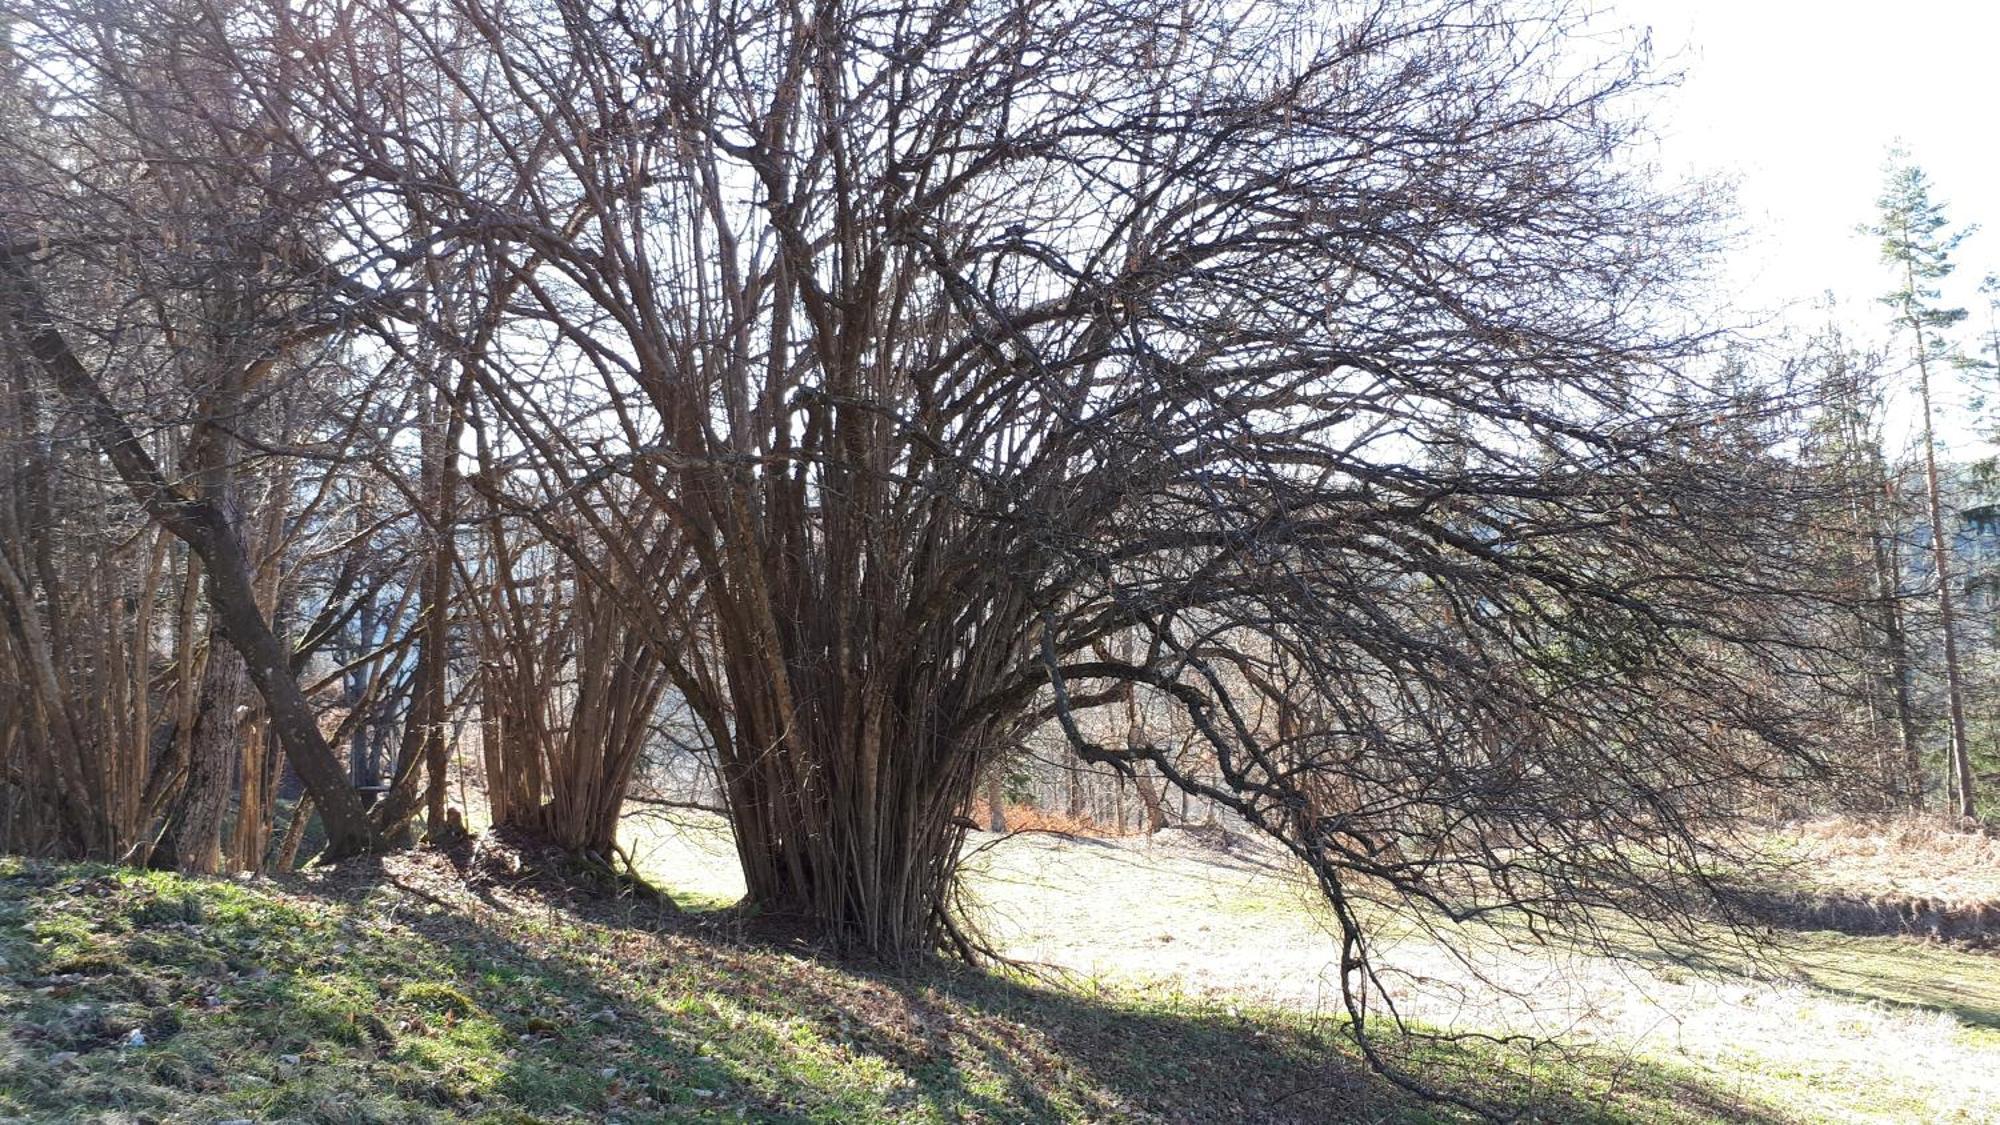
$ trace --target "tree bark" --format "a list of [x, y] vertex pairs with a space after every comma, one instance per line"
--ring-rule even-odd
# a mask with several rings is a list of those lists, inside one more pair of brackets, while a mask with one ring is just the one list
[[327, 832], [329, 858], [339, 858], [379, 848], [379, 836], [318, 728], [313, 712], [290, 669], [289, 652], [270, 627], [258, 605], [243, 546], [224, 514], [204, 498], [189, 496], [168, 483], [145, 448], [57, 328], [24, 262], [27, 247], [0, 247], [0, 281], [6, 313], [65, 398], [76, 409], [88, 434], [111, 462], [124, 484], [150, 516], [187, 544], [205, 565], [207, 599], [224, 635], [242, 657], [249, 677], [266, 704], [273, 728], [295, 771], [314, 797]]
[[1899, 567], [1892, 539], [1878, 530], [1873, 537], [1874, 565], [1891, 690], [1893, 698], [1902, 776], [1900, 780], [1905, 797], [1914, 809], [1922, 806], [1923, 783], [1919, 741], [1916, 734], [1915, 708], [1911, 690], [1911, 662], [1897, 578]]
[[1004, 803], [1003, 779], [997, 762], [989, 768], [986, 784], [986, 799], [988, 815], [988, 831], [997, 834], [1001, 834], [1007, 831]]
[[1147, 772], [1147, 767], [1142, 764], [1135, 767], [1134, 780], [1143, 808], [1145, 820], [1145, 831], [1149, 838], [1167, 825], [1167, 816], [1158, 785]]
[[1944, 654], [1951, 741], [1949, 755], [1958, 815], [1969, 819], [1976, 814], [1962, 678], [1957, 647], [1951, 545], [1947, 538], [1933, 428], [1933, 404], [1929, 364], [1925, 356], [1920, 324], [1911, 324], [1917, 335], [1917, 360], [1923, 421], [1926, 494]]
[[198, 874], [221, 874], [225, 868], [221, 836], [230, 798], [241, 741], [240, 714], [247, 688], [243, 659], [227, 645], [211, 641], [203, 674], [198, 715], [193, 734], [188, 777], [174, 839], [176, 863], [181, 871]]

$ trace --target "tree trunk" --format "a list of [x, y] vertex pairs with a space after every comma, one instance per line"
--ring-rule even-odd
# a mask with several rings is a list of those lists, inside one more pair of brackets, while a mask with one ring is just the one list
[[1003, 781], [997, 761], [988, 771], [985, 789], [988, 815], [988, 831], [995, 834], [1006, 833], [1007, 827], [1004, 806]]
[[225, 868], [221, 834], [229, 804], [242, 743], [241, 714], [247, 687], [243, 659], [217, 638], [212, 638], [203, 674], [197, 717], [192, 736], [188, 780], [184, 791], [174, 843], [177, 869], [194, 874], [221, 874]]
[[[973, 957], [948, 915], [948, 896], [966, 830], [961, 811], [969, 804], [979, 776], [975, 743], [948, 741], [926, 724], [905, 724], [906, 709], [869, 700], [870, 689], [850, 680], [845, 691], [809, 694], [798, 702], [798, 720], [784, 729], [763, 682], [737, 674], [737, 739], [723, 754], [724, 777], [750, 902], [762, 912], [801, 920], [844, 953], [894, 961], [948, 947]], [[919, 676], [914, 690], [929, 693]]]
[[[237, 870], [264, 871], [276, 814], [275, 800], [284, 769], [281, 756], [272, 753], [270, 726], [260, 709], [255, 709], [242, 727], [240, 781], [236, 823], [228, 851]], [[280, 463], [262, 482], [261, 508], [256, 536], [258, 563], [255, 578], [259, 601], [269, 621], [279, 622], [285, 614], [280, 548], [285, 541], [287, 506], [285, 499], [294, 483], [291, 467]], [[303, 668], [305, 657], [295, 651], [292, 668]], [[245, 704], [251, 702], [246, 682], [241, 693]]]
[[481, 758], [484, 776], [484, 789], [490, 822], [496, 824], [509, 823], [513, 806], [509, 799], [510, 785], [506, 760], [501, 747], [503, 720], [500, 713], [503, 677], [483, 658], [479, 674], [482, 680], [479, 704]]
[[79, 417], [86, 432], [108, 458], [131, 493], [155, 520], [183, 541], [205, 564], [207, 598], [224, 635], [242, 656], [250, 679], [266, 703], [273, 727], [295, 771], [314, 796], [327, 832], [329, 857], [338, 858], [378, 848], [380, 842], [356, 793], [345, 779], [290, 668], [289, 651], [270, 628], [258, 606], [243, 547], [224, 514], [204, 499], [189, 496], [166, 481], [152, 458], [58, 330], [16, 247], [0, 247], [0, 282], [7, 289], [0, 303]]
[[[1166, 817], [1158, 787], [1149, 775], [1147, 763], [1139, 762], [1134, 766], [1133, 781], [1142, 805], [1146, 834], [1149, 838], [1166, 825]], [[1129, 690], [1125, 693], [1124, 704], [1126, 723], [1125, 745], [1128, 751], [1137, 752], [1147, 747], [1149, 741], [1145, 724], [1145, 716], [1139, 705], [1137, 693]], [[1129, 664], [1136, 662], [1140, 656], [1136, 635], [1128, 632], [1121, 645], [1121, 657]], [[1121, 802], [1120, 830], [1123, 831], [1123, 815]]]
[[394, 834], [421, 806], [430, 832], [442, 832], [446, 825], [448, 749], [445, 733], [448, 717], [447, 676], [450, 647], [450, 601], [455, 555], [455, 474], [451, 468], [459, 432], [458, 416], [442, 393], [425, 396], [419, 421], [422, 462], [421, 508], [426, 520], [429, 551], [419, 577], [420, 631], [411, 705], [392, 789], [375, 820], [385, 831]]
[[[275, 818], [274, 798], [280, 766], [271, 752], [267, 724], [254, 712], [243, 726], [238, 809], [233, 835], [228, 852], [235, 869], [259, 872], [264, 871]], [[250, 699], [247, 682], [243, 686], [243, 699]]]
[[1893, 537], [1878, 532], [1872, 538], [1877, 590], [1896, 725], [1902, 777], [1900, 786], [1913, 809], [1922, 806], [1923, 775], [1911, 687], [1911, 662], [1900, 597], [1899, 568]]
[[275, 870], [281, 873], [293, 870], [300, 847], [304, 838], [305, 828], [313, 813], [312, 799], [309, 794], [299, 798], [279, 848]]
[[1144, 831], [1150, 837], [1166, 826], [1167, 816], [1158, 785], [1147, 772], [1147, 767], [1142, 764], [1135, 767], [1134, 782], [1142, 804], [1145, 821]]
[[1951, 742], [1949, 754], [1958, 815], [1967, 819], [1976, 815], [1963, 689], [1956, 635], [1951, 544], [1947, 537], [1934, 437], [1932, 395], [1929, 365], [1924, 356], [1920, 325], [1912, 325], [1918, 331], [1917, 358], [1920, 379], [1927, 502], [1934, 569], [1938, 585], [1938, 603], [1943, 643]]
[[33, 702], [31, 728], [46, 751], [42, 757], [54, 779], [62, 816], [81, 855], [92, 855], [108, 845], [107, 830], [81, 774], [83, 747], [45, 634], [35, 616], [35, 607], [23, 580], [0, 551], [0, 605], [28, 663], [28, 689]]
[[[1915, 708], [1911, 688], [1911, 659], [1901, 600], [1901, 568], [1894, 523], [1896, 482], [1891, 478], [1879, 441], [1866, 420], [1869, 408], [1860, 392], [1857, 375], [1843, 357], [1839, 362], [1841, 405], [1845, 423], [1844, 444], [1851, 470], [1858, 478], [1852, 507], [1858, 529], [1866, 536], [1872, 573], [1872, 607], [1878, 616], [1874, 626], [1880, 637], [1881, 682], [1888, 688], [1899, 753], [1894, 764], [1884, 769], [1883, 783], [1915, 808], [1921, 807], [1923, 784]], [[1871, 706], [1880, 714], [1879, 697], [1871, 690]]]

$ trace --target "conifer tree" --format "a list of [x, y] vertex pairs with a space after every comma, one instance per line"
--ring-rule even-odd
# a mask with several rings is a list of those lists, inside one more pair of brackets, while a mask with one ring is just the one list
[[1975, 365], [1953, 340], [1950, 331], [1967, 318], [1966, 310], [1944, 304], [1938, 284], [1953, 271], [1952, 254], [1972, 230], [1953, 230], [1942, 203], [1932, 198], [1929, 177], [1901, 151], [1891, 153], [1877, 222], [1863, 229], [1880, 240], [1880, 255], [1893, 274], [1895, 287], [1880, 299], [1892, 310], [1895, 329], [1907, 337], [1919, 393], [1927, 510], [1943, 647], [1950, 732], [1948, 778], [1958, 814], [1970, 818], [1976, 812], [1955, 616], [1951, 543], [1945, 526], [1935, 440], [1934, 377], [1950, 369]]

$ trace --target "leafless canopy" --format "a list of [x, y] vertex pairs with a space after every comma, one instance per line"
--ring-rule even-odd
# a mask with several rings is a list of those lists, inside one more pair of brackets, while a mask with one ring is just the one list
[[[1656, 188], [1634, 147], [1646, 57], [1561, 4], [1043, 0], [683, 3], [678, 0], [310, 1], [197, 9], [312, 211], [289, 265], [357, 357], [401, 356], [430, 390], [446, 454], [427, 484], [456, 540], [532, 540], [621, 615], [625, 666], [643, 659], [713, 743], [754, 902], [810, 919], [847, 947], [890, 954], [967, 942], [947, 908], [965, 804], [982, 764], [1052, 722], [1090, 759], [1152, 767], [1236, 811], [1310, 863], [1342, 919], [1351, 974], [1369, 971], [1363, 896], [1466, 919], [1504, 908], [1576, 924], [1602, 904], [1668, 920], [1704, 882], [1699, 830], [1724, 820], [1743, 791], [1817, 769], [1796, 683], [1819, 656], [1793, 537], [1806, 500], [1788, 491], [1767, 402], [1704, 384], [1708, 339], [1683, 289], [1711, 248], [1705, 200]], [[1079, 715], [1138, 697], [1206, 748], [1204, 772], [1162, 743], [1097, 744]], [[455, 597], [478, 606], [496, 572], [458, 559]]]

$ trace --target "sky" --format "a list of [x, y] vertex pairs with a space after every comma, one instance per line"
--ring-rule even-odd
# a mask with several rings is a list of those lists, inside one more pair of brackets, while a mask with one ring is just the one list
[[[1957, 224], [1986, 224], [1962, 245], [1945, 296], [1971, 312], [1967, 345], [1985, 347], [1988, 309], [1975, 287], [1987, 271], [2000, 272], [2000, 2], [1983, 0], [1604, 0], [1614, 21], [1650, 29], [1658, 62], [1685, 75], [1682, 84], [1663, 95], [1657, 115], [1663, 163], [1670, 172], [1715, 174], [1734, 181], [1741, 221], [1751, 237], [1727, 267], [1726, 285], [1747, 307], [1782, 310], [1796, 323], [1824, 323], [1815, 305], [1830, 288], [1839, 298], [1845, 323], [1880, 333], [1884, 310], [1873, 300], [1889, 287], [1873, 241], [1854, 230], [1872, 218], [1886, 152], [1897, 142], [1931, 175], [1934, 193]], [[1961, 385], [1951, 395], [1962, 407], [1973, 389]]]

